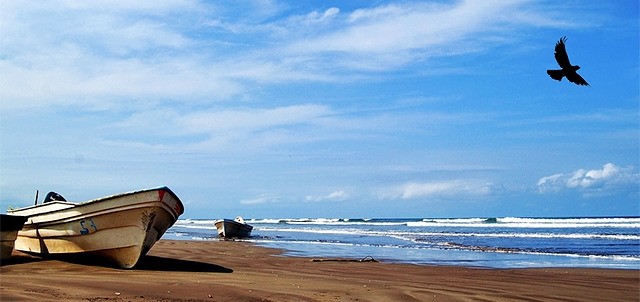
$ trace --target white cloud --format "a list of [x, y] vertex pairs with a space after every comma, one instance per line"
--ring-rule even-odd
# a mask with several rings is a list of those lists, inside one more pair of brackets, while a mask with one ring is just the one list
[[0, 98], [10, 100], [2, 103], [0, 110], [34, 108], [50, 106], [100, 106], [107, 109], [132, 100], [170, 100], [186, 103], [197, 101], [213, 102], [243, 96], [251, 91], [255, 83], [289, 83], [293, 81], [345, 81], [359, 78], [351, 71], [390, 70], [415, 60], [423, 62], [425, 58], [474, 52], [491, 46], [479, 47], [481, 41], [493, 40], [503, 32], [509, 32], [521, 25], [553, 24], [552, 19], [539, 16], [543, 10], [530, 10], [520, 1], [464, 1], [449, 5], [414, 3], [394, 4], [344, 12], [336, 6], [322, 11], [301, 12], [293, 16], [285, 16], [279, 3], [267, 1], [228, 7], [218, 7], [214, 4], [185, 0], [156, 3], [152, 1], [100, 1], [89, 4], [75, 1], [31, 2], [3, 1], [0, 13], [0, 46], [0, 71]]
[[122, 119], [101, 128], [106, 130], [103, 140], [124, 143], [130, 139], [133, 146], [151, 146], [149, 151], [180, 152], [216, 152], [232, 154], [244, 154], [258, 152], [284, 146], [304, 146], [305, 149], [315, 143], [345, 141], [355, 142], [378, 141], [401, 132], [412, 132], [418, 129], [436, 129], [444, 125], [452, 125], [482, 122], [490, 117], [484, 114], [427, 112], [419, 114], [402, 110], [381, 110], [367, 111], [358, 109], [342, 110], [321, 104], [304, 104], [262, 108], [222, 106], [195, 111], [191, 109], [171, 106], [161, 109], [147, 109], [143, 106], [133, 112], [116, 113]]
[[305, 200], [308, 201], [314, 202], [327, 201], [341, 201], [346, 199], [350, 196], [349, 195], [346, 191], [342, 190], [338, 190], [338, 191], [331, 192], [330, 194], [321, 196], [314, 195], [310, 195], [306, 196]]
[[555, 192], [566, 190], [572, 190], [579, 191], [586, 195], [614, 193], [616, 188], [632, 185], [638, 186], [640, 180], [640, 176], [633, 167], [619, 167], [612, 163], [607, 163], [600, 169], [595, 169], [589, 170], [585, 169], [581, 169], [568, 173], [560, 173], [540, 178], [537, 184], [538, 192], [542, 193]]
[[149, 110], [135, 113], [125, 120], [114, 125], [115, 127], [130, 128], [134, 129], [151, 127], [161, 120], [173, 128], [178, 127], [181, 132], [192, 133], [205, 133], [238, 129], [256, 130], [265, 128], [310, 123], [317, 119], [333, 114], [330, 108], [324, 105], [306, 104], [268, 108], [230, 108], [215, 110], [188, 112], [183, 113], [173, 109]]
[[187, 31], [193, 24], [183, 27], [181, 23], [167, 21], [183, 14], [196, 13], [198, 9], [192, 1], [173, 1], [169, 4], [150, 1], [141, 1], [130, 4], [125, 1], [93, 2], [87, 5], [74, 1], [53, 3], [45, 2], [17, 4], [13, 1], [4, 1], [1, 16], [3, 33], [0, 37], [0, 70], [0, 98], [11, 101], [2, 103], [1, 109], [17, 109], [63, 105], [68, 106], [96, 107], [101, 103], [103, 108], [109, 109], [117, 104], [143, 100], [159, 100], [174, 99], [192, 102], [199, 99], [220, 100], [239, 93], [241, 84], [225, 76], [223, 66], [202, 63], [204, 52], [197, 49], [197, 43], [189, 37]]
[[450, 5], [427, 3], [402, 3], [355, 10], [332, 31], [320, 31], [315, 35], [306, 35], [288, 46], [290, 52], [296, 54], [337, 53], [344, 55], [344, 60], [337, 60], [332, 64], [343, 64], [355, 69], [387, 70], [405, 64], [410, 61], [419, 60], [436, 56], [453, 56], [487, 49], [487, 39], [494, 45], [511, 41], [503, 36], [522, 25], [551, 26], [565, 24], [541, 15], [540, 11], [527, 10], [525, 2], [521, 1], [461, 1]]
[[496, 191], [496, 187], [491, 183], [473, 180], [450, 180], [448, 181], [418, 182], [409, 182], [383, 190], [383, 192], [379, 195], [383, 198], [398, 199], [396, 198], [407, 199], [430, 198], [444, 198], [467, 197], [477, 197], [489, 195]]
[[[341, 9], [334, 7], [328, 9], [322, 13], [314, 11], [299, 19], [297, 22], [302, 22], [308, 25], [314, 25], [317, 23], [327, 22], [335, 18], [339, 13]], [[297, 20], [289, 20], [291, 21], [295, 21]]]
[[252, 130], [291, 125], [312, 123], [316, 119], [321, 118], [332, 113], [330, 109], [324, 105], [302, 104], [300, 105], [286, 106], [267, 109], [257, 109], [253, 108], [237, 109], [228, 109], [219, 111], [197, 112], [180, 117], [177, 123], [186, 129], [190, 132], [203, 132], [220, 131], [232, 129], [245, 129]]
[[272, 196], [268, 194], [263, 194], [259, 196], [254, 198], [246, 199], [241, 200], [240, 203], [244, 205], [250, 205], [261, 204], [278, 202], [280, 198], [277, 196]]

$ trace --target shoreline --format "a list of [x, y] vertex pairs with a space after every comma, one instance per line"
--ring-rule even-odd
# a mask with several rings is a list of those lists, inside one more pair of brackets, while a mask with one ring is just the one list
[[[634, 265], [638, 261], [636, 258], [629, 260], [623, 258], [627, 256], [621, 256], [622, 261], [627, 261], [633, 265], [623, 265], [620, 263], [611, 264], [604, 261], [616, 261], [614, 256], [571, 255], [563, 254], [544, 254], [532, 252], [505, 252], [479, 248], [472, 250], [454, 250], [432, 249], [431, 254], [420, 260], [415, 259], [407, 260], [401, 260], [381, 257], [376, 259], [384, 261], [385, 263], [418, 265], [427, 266], [445, 266], [494, 269], [532, 269], [537, 268], [541, 269], [552, 268], [618, 269], [629, 270], [640, 270], [640, 264]], [[306, 250], [294, 249], [275, 246], [257, 241], [247, 241], [262, 247], [283, 250], [283, 256], [307, 258], [322, 257]], [[367, 255], [369, 258], [371, 253], [363, 253], [356, 255], [347, 255], [341, 254], [328, 257], [344, 257], [363, 258], [359, 255]], [[441, 256], [448, 253], [458, 255], [447, 259]], [[484, 256], [481, 260], [473, 254]], [[590, 263], [595, 260], [600, 262], [597, 264]], [[544, 257], [547, 261], [535, 262], [537, 260], [543, 260]], [[467, 254], [468, 258], [464, 258], [463, 254]], [[431, 259], [428, 261], [423, 261], [422, 259]], [[473, 261], [467, 260], [472, 257]], [[489, 264], [478, 264], [493, 262]], [[565, 261], [558, 260], [563, 258]], [[201, 239], [193, 239], [197, 241]]]
[[11, 259], [3, 261], [0, 270], [0, 300], [79, 301], [426, 301], [434, 300], [447, 301], [481, 300], [502, 301], [524, 300], [535, 301], [559, 300], [588, 301], [604, 300], [635, 301], [640, 300], [640, 270], [626, 269], [564, 268], [497, 269], [490, 268], [375, 262], [332, 261], [315, 262], [310, 258], [284, 255], [283, 250], [259, 246], [253, 243], [237, 241], [208, 241], [160, 240], [134, 269], [124, 270], [96, 264], [95, 260], [85, 256], [75, 260], [44, 259], [15, 251]]
[[[431, 265], [457, 265], [506, 269], [510, 268], [559, 267], [640, 269], [640, 257], [638, 253], [640, 218], [636, 217], [595, 218], [591, 217], [557, 218], [498, 217], [494, 218], [418, 218], [299, 218], [245, 219], [255, 227], [252, 237], [243, 240], [256, 243], [263, 247], [285, 249], [288, 255], [306, 257], [356, 257], [371, 256], [400, 263], [411, 263]], [[212, 219], [186, 219], [177, 221], [162, 238], [184, 240], [216, 240]]]

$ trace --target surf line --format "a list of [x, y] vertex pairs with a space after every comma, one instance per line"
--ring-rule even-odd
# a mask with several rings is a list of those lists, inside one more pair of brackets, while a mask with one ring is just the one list
[[329, 261], [338, 262], [379, 262], [379, 261], [370, 256], [366, 256], [366, 257], [359, 259], [348, 259], [332, 258], [328, 258], [312, 259], [309, 261], [314, 262], [331, 262]]

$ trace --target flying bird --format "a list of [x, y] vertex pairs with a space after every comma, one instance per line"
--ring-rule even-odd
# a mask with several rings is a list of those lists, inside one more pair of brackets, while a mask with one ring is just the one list
[[562, 69], [558, 70], [547, 70], [548, 75], [553, 79], [561, 81], [564, 76], [570, 81], [578, 85], [590, 86], [577, 72], [581, 67], [577, 65], [571, 65], [569, 58], [566, 51], [565, 45], [566, 37], [563, 37], [556, 43], [554, 55], [556, 60], [558, 64]]

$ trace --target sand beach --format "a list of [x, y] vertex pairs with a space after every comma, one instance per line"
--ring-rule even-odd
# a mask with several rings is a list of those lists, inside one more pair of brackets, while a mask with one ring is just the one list
[[314, 262], [312, 258], [282, 256], [280, 250], [260, 247], [248, 242], [160, 240], [135, 268], [127, 270], [113, 268], [88, 257], [68, 259], [44, 259], [15, 251], [12, 258], [2, 262], [0, 269], [0, 301], [274, 301], [640, 301], [640, 270], [563, 268], [511, 269], [491, 269], [454, 266], [431, 266], [377, 262], [331, 261]]

